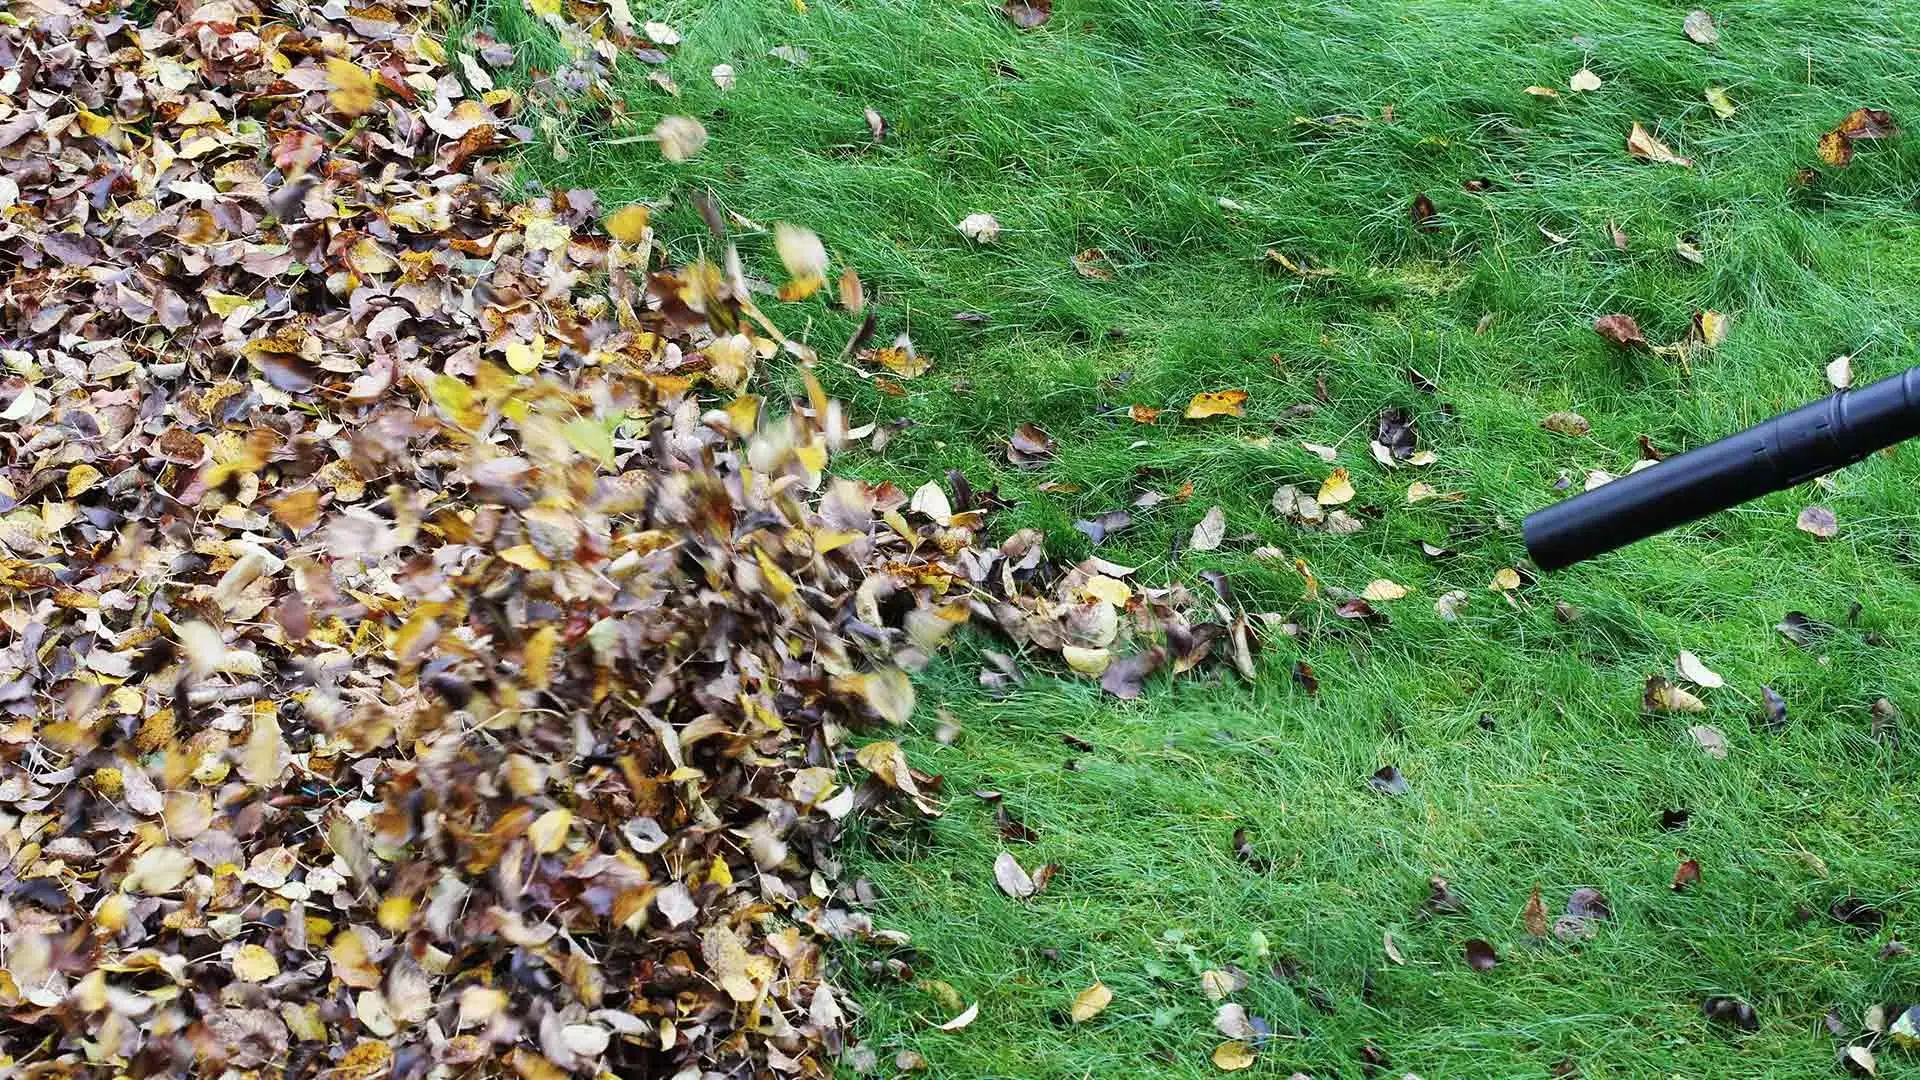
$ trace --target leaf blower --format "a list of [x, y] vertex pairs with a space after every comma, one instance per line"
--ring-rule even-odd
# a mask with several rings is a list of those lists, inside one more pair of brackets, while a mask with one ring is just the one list
[[1523, 523], [1524, 544], [1532, 561], [1544, 570], [1560, 569], [1694, 520], [1842, 468], [1874, 452], [1920, 434], [1920, 366], [1859, 389], [1844, 390], [1736, 434], [1676, 456], [1530, 514]]

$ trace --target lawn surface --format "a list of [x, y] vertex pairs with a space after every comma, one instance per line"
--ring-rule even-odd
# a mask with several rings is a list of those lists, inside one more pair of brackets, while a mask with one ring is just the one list
[[[687, 196], [704, 188], [743, 219], [805, 223], [880, 297], [878, 344], [906, 330], [933, 367], [893, 393], [835, 362], [822, 375], [861, 419], [913, 421], [881, 454], [849, 454], [845, 468], [911, 488], [954, 467], [1019, 504], [997, 526], [1040, 526], [1057, 556], [1092, 553], [1071, 522], [1192, 483], [1097, 549], [1155, 583], [1223, 570], [1248, 608], [1297, 620], [1300, 637], [1270, 636], [1251, 685], [1216, 664], [1124, 703], [1038, 663], [1025, 687], [996, 698], [977, 686], [979, 639], [928, 671], [905, 747], [920, 768], [944, 774], [950, 809], [923, 837], [862, 837], [847, 857], [877, 893], [876, 918], [913, 935], [912, 978], [949, 983], [980, 1017], [952, 1034], [939, 995], [883, 974], [849, 973], [883, 1072], [907, 1049], [950, 1077], [1210, 1076], [1217, 1035], [1199, 973], [1237, 965], [1251, 982], [1232, 996], [1274, 1029], [1249, 1076], [1360, 1076], [1370, 1046], [1393, 1076], [1834, 1076], [1830, 1008], [1855, 1032], [1870, 1004], [1920, 998], [1920, 954], [1880, 955], [1917, 912], [1915, 759], [1869, 734], [1877, 697], [1920, 711], [1919, 455], [1912, 448], [1521, 588], [1512, 604], [1486, 586], [1521, 557], [1518, 520], [1594, 470], [1626, 472], [1645, 437], [1670, 452], [1708, 441], [1828, 391], [1822, 366], [1849, 352], [1861, 383], [1915, 363], [1920, 137], [1864, 143], [1847, 170], [1819, 164], [1818, 136], [1862, 105], [1920, 124], [1920, 39], [1892, 4], [1739, 3], [1720, 10], [1717, 46], [1687, 40], [1681, 6], [1618, 2], [1305, 4], [1062, 0], [1048, 25], [1021, 32], [985, 2], [717, 0], [656, 10], [687, 38], [670, 65], [678, 102], [630, 72], [621, 121], [561, 117], [529, 180], [665, 204], [655, 224], [677, 258], [713, 246]], [[1329, 468], [1300, 441], [1337, 445], [1367, 526], [1352, 536], [1302, 530], [1268, 509], [1277, 484], [1316, 489]], [[1615, 912], [1591, 942], [1528, 944], [1520, 912], [1537, 882], [1552, 917], [1578, 886], [1601, 888]], [[1642, 685], [1686, 648], [1726, 677], [1702, 716], [1643, 716]], [[1613, 348], [1591, 329], [1597, 314], [1631, 313], [1655, 344], [1683, 340], [1696, 309], [1728, 315], [1729, 338], [1689, 361]], [[1388, 578], [1412, 589], [1370, 630], [1307, 598], [1292, 556], [1334, 587]], [[1438, 464], [1387, 471], [1367, 453], [1376, 415], [1405, 408]], [[824, 295], [770, 308], [785, 329], [836, 355], [855, 324]], [[701, 118], [712, 144], [683, 166], [630, 136], [669, 112]], [[1044, 894], [1016, 902], [994, 886], [999, 851], [1061, 868]], [[1029, 421], [1059, 440], [1057, 459], [1031, 472], [1006, 462], [1004, 440]], [[1248, 391], [1245, 417], [1179, 421], [1193, 393]], [[1634, 161], [1623, 145], [1637, 119], [1695, 166]], [[1709, 1023], [1700, 1003], [1715, 994], [1752, 1002], [1757, 1033]], [[1216, 503], [1230, 524], [1220, 551], [1185, 552], [1187, 532]], [[1114, 991], [1111, 1008], [1075, 1027], [1064, 1010], [1096, 976]], [[1038, 840], [1004, 841], [977, 789], [997, 791]], [[1879, 930], [1845, 926], [1827, 912], [1850, 895], [1886, 912]], [[1804, 649], [1773, 628], [1792, 609], [1834, 627]], [[1432, 875], [1449, 879], [1465, 913], [1420, 919]], [[1793, 527], [1808, 502], [1832, 508], [1841, 531], [1824, 542]], [[970, 244], [953, 225], [976, 211], [999, 218], [998, 244]], [[1705, 755], [1685, 730], [1698, 721], [1725, 732], [1726, 759]], [[1490, 941], [1502, 962], [1481, 974], [1461, 959], [1468, 938]], [[770, 237], [738, 232], [749, 265], [773, 273]], [[1262, 257], [1268, 248], [1339, 273], [1307, 280]], [[1557, 409], [1592, 421], [1585, 438], [1541, 430]], [[1884, 1049], [1881, 1075], [1920, 1075], [1920, 1056]], [[1407, 794], [1381, 795], [1366, 781], [1385, 764], [1403, 772]], [[1438, 618], [1433, 600], [1454, 588], [1472, 595], [1456, 623]], [[1762, 684], [1789, 702], [1784, 729], [1763, 723]], [[1076, 273], [1074, 254], [1103, 250], [1112, 280]], [[1680, 858], [1697, 858], [1703, 879], [1682, 893], [1669, 886]], [[1415, 478], [1466, 498], [1406, 505]], [[506, 4], [492, 15], [504, 36], [526, 38], [526, 18]], [[958, 740], [936, 742], [936, 706], [959, 718]], [[1739, 110], [1722, 120], [1702, 94], [1723, 86]], [[1575, 95], [1566, 80], [1585, 64], [1604, 85]], [[1408, 212], [1420, 192], [1436, 207], [1428, 232]], [[1296, 659], [1318, 674], [1316, 697], [1289, 676]], [[1167, 410], [1153, 427], [1126, 418], [1135, 403]], [[873, 144], [863, 109], [887, 118], [886, 141]], [[724, 61], [738, 82], [722, 93], [707, 72]], [[1662, 811], [1690, 809], [1684, 830], [1662, 830]], [[1698, 244], [1703, 266], [1675, 254], [1681, 235]], [[1235, 857], [1241, 827], [1261, 864]], [[1429, 560], [1423, 538], [1459, 553]]]

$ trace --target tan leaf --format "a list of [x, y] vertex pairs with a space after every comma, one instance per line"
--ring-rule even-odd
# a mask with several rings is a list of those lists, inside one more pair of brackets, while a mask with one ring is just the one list
[[956, 224], [956, 230], [968, 239], [983, 245], [995, 243], [999, 237], [1001, 229], [1000, 222], [990, 213], [978, 212], [969, 215]]
[[1186, 419], [1200, 419], [1218, 416], [1243, 416], [1245, 404], [1249, 396], [1246, 390], [1230, 389], [1221, 391], [1205, 392], [1194, 395], [1184, 413]]
[[1351, 501], [1356, 494], [1347, 469], [1341, 467], [1333, 470], [1324, 481], [1318, 492], [1317, 501], [1322, 507], [1344, 504]]
[[1661, 676], [1655, 675], [1648, 678], [1645, 685], [1643, 701], [1647, 711], [1661, 713], [1703, 713], [1707, 708], [1703, 701], [1688, 691], [1673, 684]]
[[676, 115], [668, 115], [661, 118], [652, 131], [652, 136], [659, 146], [662, 157], [671, 162], [682, 163], [697, 155], [705, 146], [708, 136], [705, 128], [699, 121], [691, 117]]
[[1073, 1001], [1070, 1015], [1073, 1023], [1083, 1023], [1091, 1019], [1107, 1008], [1113, 998], [1112, 991], [1097, 979], [1093, 984], [1078, 994]]
[[551, 854], [559, 851], [565, 843], [573, 818], [572, 812], [564, 808], [556, 808], [547, 811], [534, 820], [528, 830], [528, 840], [539, 854]]
[[823, 245], [816, 234], [807, 229], [783, 222], [775, 224], [775, 240], [776, 250], [791, 279], [780, 287], [779, 296], [784, 302], [808, 298], [824, 286], [828, 257]]
[[1383, 934], [1383, 949], [1389, 960], [1398, 965], [1404, 965], [1406, 961], [1397, 944], [1390, 930], [1385, 930]]
[[1524, 88], [1524, 92], [1533, 96], [1545, 98], [1556, 98], [1560, 96], [1558, 91], [1550, 87], [1538, 85], [1531, 85]]
[[1631, 316], [1623, 314], [1610, 314], [1595, 318], [1594, 331], [1603, 337], [1623, 347], [1638, 346], [1645, 347], [1647, 342], [1636, 322]]
[[1362, 593], [1362, 598], [1371, 601], [1388, 601], [1400, 599], [1407, 595], [1409, 590], [1404, 586], [1384, 578], [1371, 581]]
[[1549, 431], [1569, 436], [1580, 437], [1590, 433], [1591, 427], [1586, 418], [1576, 412], [1560, 411], [1549, 414], [1540, 421], [1541, 427]]
[[1626, 143], [1627, 150], [1632, 156], [1657, 163], [1689, 167], [1694, 163], [1690, 159], [1676, 154], [1636, 121], [1633, 126]]
[[1523, 926], [1527, 933], [1536, 938], [1545, 938], [1548, 932], [1548, 920], [1539, 884], [1536, 882], [1523, 909], [1522, 918]]
[[1489, 588], [1493, 591], [1512, 591], [1520, 588], [1522, 581], [1516, 569], [1509, 567], [1497, 571]]
[[1830, 385], [1836, 389], [1846, 389], [1850, 387], [1853, 380], [1852, 356], [1843, 354], [1830, 361], [1825, 367], [1825, 376]]
[[1716, 759], [1724, 759], [1727, 755], [1727, 746], [1724, 734], [1717, 728], [1710, 725], [1693, 725], [1688, 728], [1688, 734], [1702, 751]]
[[1227, 524], [1224, 512], [1220, 506], [1215, 505], [1207, 511], [1201, 521], [1194, 526], [1189, 539], [1189, 546], [1192, 550], [1202, 552], [1213, 551], [1220, 547], [1224, 539]]
[[1570, 89], [1575, 92], [1590, 92], [1599, 90], [1603, 84], [1600, 77], [1589, 69], [1584, 67], [1572, 75], [1569, 81]]
[[736, 73], [732, 65], [723, 63], [714, 66], [711, 70], [710, 77], [715, 86], [723, 92], [731, 89], [736, 84]]
[[1830, 538], [1838, 534], [1837, 518], [1831, 509], [1816, 505], [1811, 505], [1802, 509], [1796, 519], [1796, 526], [1803, 531], [1820, 538]]
[[1708, 45], [1716, 43], [1720, 36], [1711, 14], [1703, 10], [1693, 10], [1683, 19], [1683, 30], [1687, 37], [1699, 44]]

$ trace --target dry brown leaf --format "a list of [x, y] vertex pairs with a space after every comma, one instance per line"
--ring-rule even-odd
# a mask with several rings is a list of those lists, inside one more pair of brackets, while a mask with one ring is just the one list
[[1626, 143], [1627, 152], [1634, 157], [1662, 164], [1690, 167], [1693, 163], [1690, 159], [1677, 154], [1636, 121], [1631, 130]]
[[1688, 13], [1683, 22], [1683, 30], [1688, 38], [1699, 44], [1710, 45], [1718, 42], [1720, 35], [1711, 14], [1703, 10], [1695, 10]]
[[1575, 412], [1567, 411], [1560, 411], [1549, 414], [1540, 421], [1541, 427], [1549, 431], [1573, 437], [1582, 437], [1590, 434], [1591, 426], [1585, 417]]
[[1839, 529], [1836, 516], [1831, 509], [1816, 505], [1809, 505], [1800, 511], [1796, 520], [1796, 527], [1803, 531], [1820, 538], [1830, 538], [1836, 535]]
[[1221, 506], [1215, 505], [1206, 512], [1201, 521], [1194, 526], [1189, 539], [1189, 546], [1193, 551], [1205, 552], [1215, 550], [1220, 547], [1224, 539], [1226, 530], [1226, 519]]
[[966, 238], [980, 244], [993, 244], [998, 240], [1001, 229], [1000, 222], [990, 213], [975, 213], [967, 216], [957, 223], [956, 230]]
[[1636, 322], [1631, 316], [1623, 314], [1610, 314], [1595, 318], [1594, 330], [1601, 336], [1623, 347], [1646, 346], [1647, 342]]

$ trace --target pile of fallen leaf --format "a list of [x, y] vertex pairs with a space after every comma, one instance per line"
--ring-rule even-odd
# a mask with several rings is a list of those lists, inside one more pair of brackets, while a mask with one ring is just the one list
[[[976, 539], [992, 499], [957, 476], [913, 493], [830, 476], [831, 452], [864, 436], [806, 375], [806, 399], [781, 408], [750, 392], [761, 359], [814, 354], [773, 327], [731, 245], [721, 265], [666, 266], [642, 206], [602, 208], [589, 190], [513, 200], [510, 150], [536, 137], [521, 93], [493, 81], [513, 51], [481, 33], [450, 42], [446, 15], [423, 1], [374, 8], [220, 0], [151, 9], [12, 0], [0, 28], [0, 590], [0, 1059], [23, 1075], [212, 1073], [226, 1067], [345, 1079], [469, 1068], [526, 1075], [829, 1074], [851, 1011], [827, 983], [829, 939], [889, 940], [835, 883], [831, 843], [851, 812], [935, 814], [934, 787], [890, 741], [851, 748], [850, 729], [906, 719], [915, 705], [907, 675], [962, 622], [987, 623], [1130, 696], [1161, 665], [1188, 670], [1220, 645], [1249, 674], [1255, 637], [1222, 583], [1217, 599], [1127, 585], [1130, 569], [1094, 560], [1062, 572], [1030, 531], [988, 548]], [[579, 3], [542, 10], [576, 52], [578, 78], [671, 44], [668, 29]], [[809, 232], [782, 228], [783, 298], [803, 298], [823, 285], [826, 254]], [[653, 133], [669, 158], [699, 152], [696, 122], [670, 118]], [[859, 280], [848, 271], [839, 295], [858, 311]], [[1022, 677], [1004, 656], [987, 682]]]

